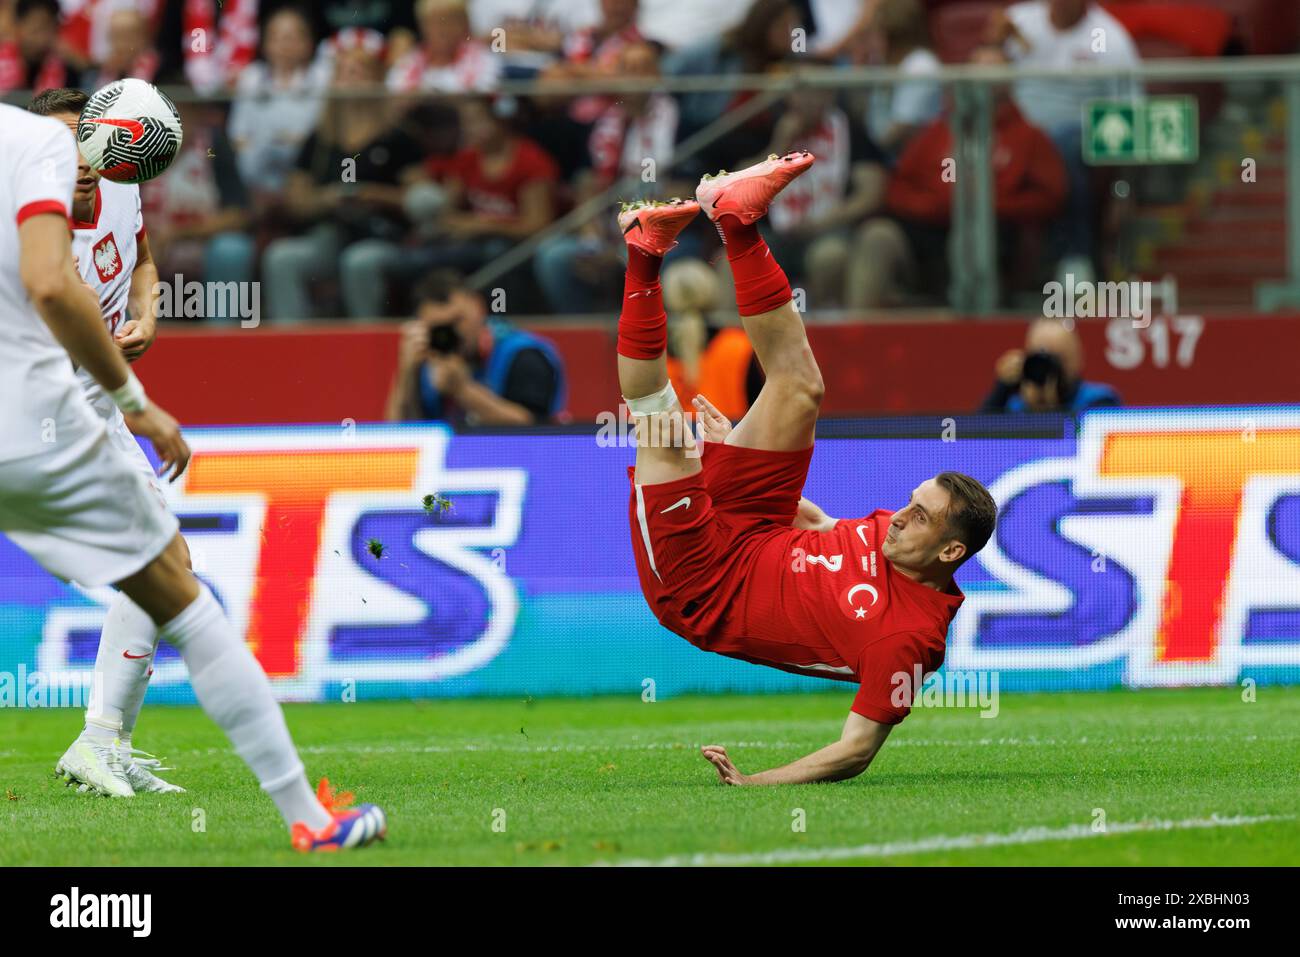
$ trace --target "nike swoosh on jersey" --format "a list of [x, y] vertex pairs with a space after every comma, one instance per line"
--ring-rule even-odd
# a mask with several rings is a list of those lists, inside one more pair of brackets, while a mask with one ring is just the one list
[[672, 511], [680, 507], [684, 507], [689, 508], [691, 501], [691, 497], [683, 497], [683, 498], [674, 503], [660, 512], [663, 514]]
[[142, 655], [132, 655], [127, 651], [123, 651], [123, 657], [129, 659], [135, 660], [144, 659], [150, 657], [151, 653], [147, 653]]

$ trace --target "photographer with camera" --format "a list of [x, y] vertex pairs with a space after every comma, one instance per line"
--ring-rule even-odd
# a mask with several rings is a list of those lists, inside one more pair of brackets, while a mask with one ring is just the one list
[[1057, 319], [1039, 318], [1030, 323], [1023, 349], [1009, 350], [1000, 357], [995, 366], [997, 381], [981, 407], [980, 412], [1054, 412], [1075, 413], [1095, 408], [1120, 406], [1122, 401], [1114, 388], [1102, 383], [1086, 381], [1081, 378], [1084, 357], [1081, 341], [1072, 327]]
[[417, 317], [403, 324], [397, 373], [387, 403], [386, 418], [391, 421], [418, 421], [439, 420], [468, 425], [527, 425], [552, 421], [565, 404], [564, 371], [560, 356], [549, 341], [514, 327], [501, 318], [489, 315], [483, 295], [467, 286], [455, 272], [438, 271], [423, 279], [413, 291]]

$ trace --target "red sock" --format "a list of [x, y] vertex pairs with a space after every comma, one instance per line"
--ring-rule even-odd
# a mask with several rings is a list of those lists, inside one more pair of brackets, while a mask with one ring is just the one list
[[663, 304], [659, 275], [662, 259], [629, 245], [623, 304], [618, 324], [617, 353], [635, 359], [656, 359], [665, 352], [667, 344], [667, 319]]
[[740, 316], [752, 316], [773, 310], [792, 300], [792, 292], [787, 277], [773, 256], [755, 224], [744, 224], [736, 216], [724, 215], [717, 220], [718, 229], [723, 238], [735, 285], [737, 308]]

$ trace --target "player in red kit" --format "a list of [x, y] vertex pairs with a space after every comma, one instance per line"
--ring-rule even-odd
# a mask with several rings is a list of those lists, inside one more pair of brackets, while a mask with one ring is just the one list
[[[779, 191], [814, 163], [812, 154], [800, 151], [769, 159], [739, 172], [703, 178], [692, 201], [630, 204], [618, 214], [629, 256], [618, 336], [618, 366], [621, 390], [638, 429], [636, 466], [629, 469], [631, 538], [643, 594], [659, 622], [704, 650], [790, 671], [854, 682], [859, 687], [839, 740], [788, 765], [753, 774], [740, 773], [721, 745], [702, 749], [724, 783], [735, 785], [797, 783], [847, 779], [865, 771], [893, 727], [909, 714], [917, 674], [926, 675], [942, 664], [948, 625], [964, 597], [952, 580], [955, 570], [988, 541], [996, 519], [996, 503], [978, 480], [949, 471], [919, 483], [905, 507], [852, 520], [833, 520], [801, 496], [810, 463], [823, 384], [786, 278], [755, 226]], [[666, 320], [658, 278], [662, 257], [702, 208], [722, 235], [734, 279], [738, 310], [767, 380], [746, 416], [733, 428], [703, 400], [695, 400], [707, 441], [697, 446], [667, 376]]]

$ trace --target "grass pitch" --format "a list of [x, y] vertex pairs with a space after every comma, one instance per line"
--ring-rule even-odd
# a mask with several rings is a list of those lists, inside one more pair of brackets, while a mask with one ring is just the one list
[[851, 699], [846, 693], [681, 698], [649, 704], [629, 698], [398, 702], [288, 706], [288, 720], [314, 781], [321, 776], [387, 809], [391, 828], [387, 843], [354, 854], [303, 856], [292, 851], [277, 815], [221, 734], [196, 708], [147, 707], [135, 743], [166, 758], [178, 768], [166, 776], [190, 793], [115, 800], [76, 794], [51, 778], [53, 763], [81, 726], [73, 711], [0, 711], [0, 865], [456, 865], [638, 863], [1277, 865], [1300, 863], [1300, 688], [1264, 688], [1247, 704], [1235, 688], [1003, 696], [994, 720], [969, 710], [918, 710], [894, 732], [866, 776], [841, 784], [726, 789], [697, 752], [701, 743], [724, 743], [743, 772], [788, 762], [836, 737]]

